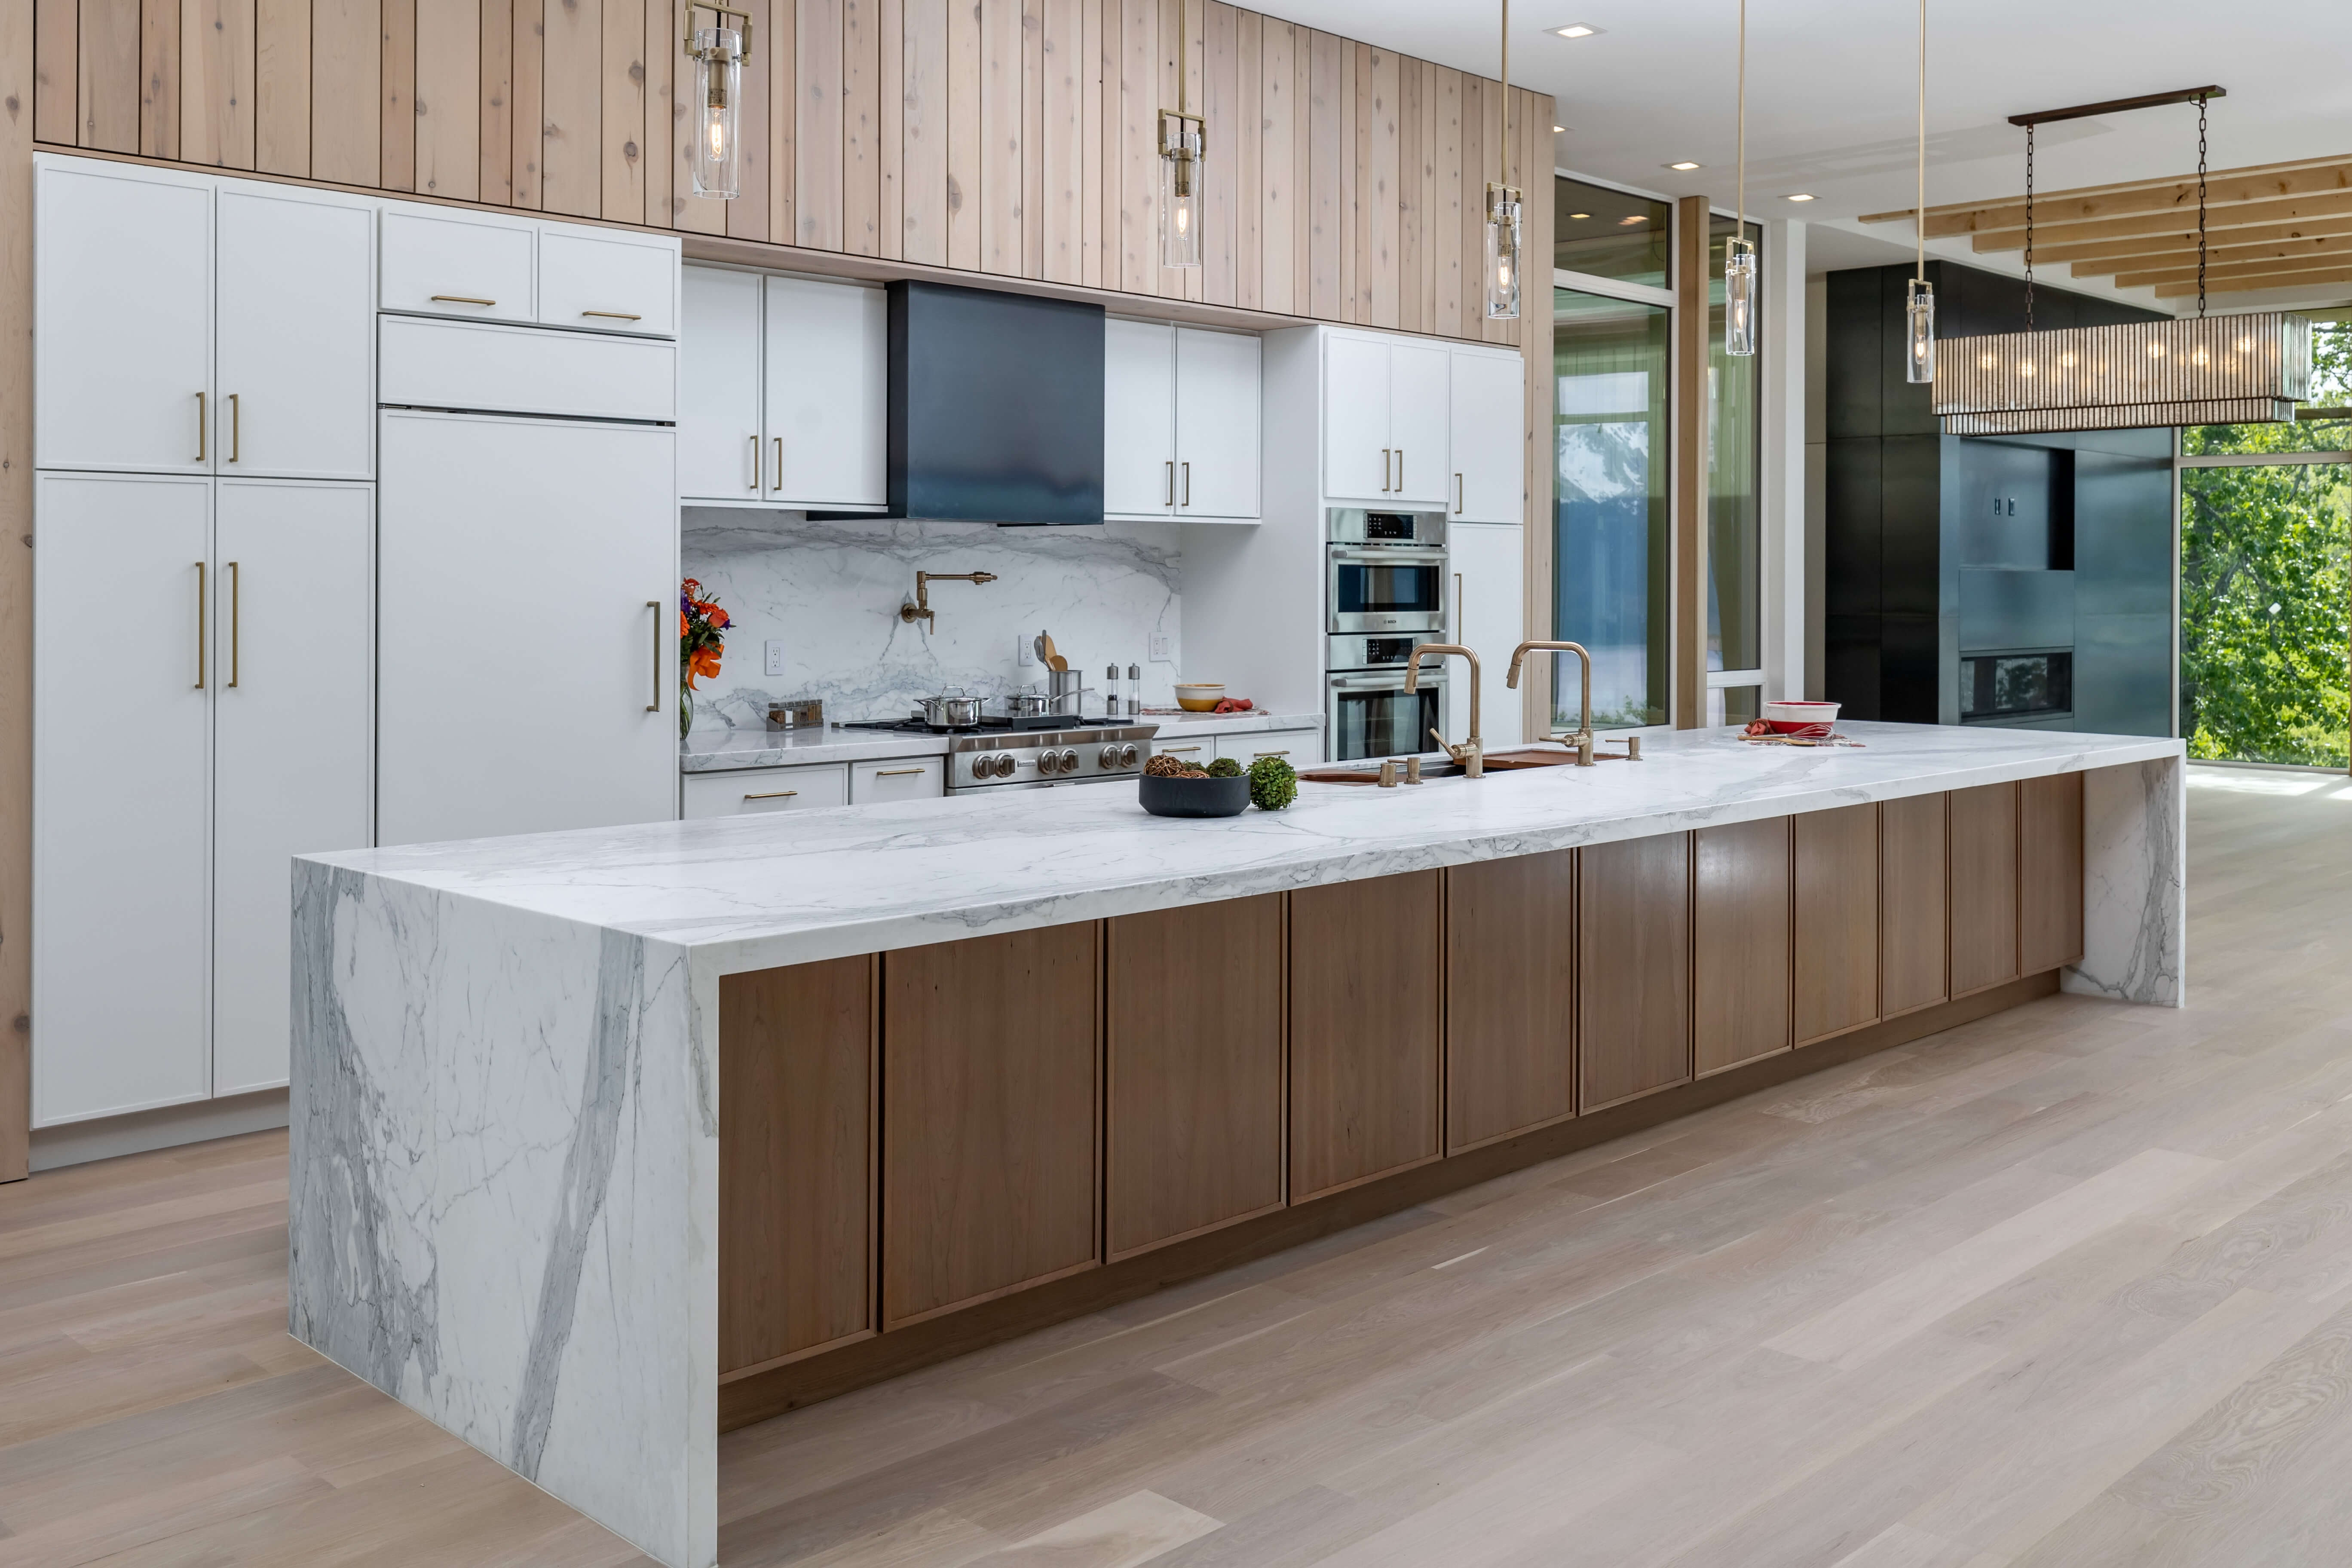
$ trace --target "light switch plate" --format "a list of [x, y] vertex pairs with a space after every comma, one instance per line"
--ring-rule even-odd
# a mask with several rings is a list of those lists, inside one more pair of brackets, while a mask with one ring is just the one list
[[786, 643], [781, 639], [768, 639], [763, 644], [763, 674], [768, 677], [779, 677], [786, 674]]
[[1155, 661], [1166, 662], [1172, 658], [1172, 640], [1169, 634], [1161, 632], [1152, 632], [1149, 637], [1149, 657]]

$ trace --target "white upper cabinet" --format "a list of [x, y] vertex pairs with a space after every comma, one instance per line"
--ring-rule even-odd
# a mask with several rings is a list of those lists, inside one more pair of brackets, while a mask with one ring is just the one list
[[225, 475], [366, 479], [373, 470], [375, 207], [365, 200], [289, 187], [223, 182], [217, 204], [217, 471]]
[[681, 496], [688, 500], [755, 500], [764, 493], [767, 469], [761, 445], [761, 279], [758, 274], [689, 266], [684, 269], [680, 374], [679, 469]]
[[[1477, 654], [1484, 672], [1480, 719], [1484, 742], [1490, 751], [1519, 743], [1522, 738], [1522, 692], [1506, 687], [1509, 657], [1524, 636], [1524, 530], [1518, 526], [1472, 524], [1449, 529], [1447, 538], [1454, 599], [1449, 618], [1454, 638]], [[1466, 679], [1448, 683], [1448, 735], [1458, 738], [1466, 732], [1469, 685]]]
[[510, 219], [407, 205], [387, 205], [383, 216], [380, 305], [384, 310], [520, 322], [536, 321], [534, 292], [536, 228], [529, 220]]
[[1526, 417], [1522, 362], [1517, 354], [1457, 349], [1452, 351], [1450, 516], [1460, 522], [1522, 523], [1524, 482], [1522, 433]]
[[1257, 336], [1178, 327], [1175, 331], [1177, 515], [1189, 520], [1256, 520], [1260, 515], [1260, 414], [1262, 374], [1262, 342]]
[[1450, 504], [1451, 486], [1449, 457], [1449, 351], [1442, 346], [1402, 341], [1389, 344], [1390, 444], [1394, 449], [1391, 500], [1421, 506]]
[[1105, 403], [1104, 510], [1109, 518], [1166, 518], [1176, 514], [1177, 476], [1174, 448], [1177, 397], [1175, 330], [1171, 324], [1109, 318], [1105, 321]]
[[1393, 451], [1389, 414], [1390, 348], [1385, 340], [1333, 333], [1324, 342], [1325, 490], [1333, 500], [1355, 500], [1381, 506], [1392, 501]]
[[366, 847], [371, 842], [374, 503], [372, 487], [350, 484], [233, 479], [217, 487], [212, 617], [215, 668], [212, 1085], [216, 1097], [275, 1087], [289, 1080], [291, 860], [298, 855]]
[[1256, 336], [1115, 319], [1105, 322], [1105, 513], [1109, 519], [1177, 519], [1205, 521], [1255, 521], [1260, 515], [1261, 340]]
[[205, 472], [213, 465], [213, 180], [139, 166], [43, 157], [37, 161], [36, 352], [36, 466], [47, 468]]
[[883, 508], [887, 503], [887, 296], [879, 289], [795, 278], [770, 277], [765, 281], [763, 456], [767, 458], [764, 499], [771, 506]]
[[549, 224], [540, 233], [537, 318], [542, 325], [675, 337], [679, 247], [676, 241]]

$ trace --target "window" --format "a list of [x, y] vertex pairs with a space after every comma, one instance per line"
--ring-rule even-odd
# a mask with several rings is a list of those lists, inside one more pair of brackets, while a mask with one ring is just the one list
[[1555, 269], [1661, 289], [1667, 287], [1671, 208], [1666, 202], [1567, 179], [1555, 179]]

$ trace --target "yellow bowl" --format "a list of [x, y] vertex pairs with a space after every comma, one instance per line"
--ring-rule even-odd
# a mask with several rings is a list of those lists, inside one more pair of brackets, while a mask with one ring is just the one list
[[1200, 698], [1189, 697], [1179, 697], [1178, 705], [1181, 710], [1194, 712], [1213, 712], [1223, 699], [1219, 697]]

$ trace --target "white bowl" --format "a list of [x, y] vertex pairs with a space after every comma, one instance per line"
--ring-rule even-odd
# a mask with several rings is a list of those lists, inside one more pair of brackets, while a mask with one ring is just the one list
[[1225, 689], [1222, 683], [1176, 683], [1173, 691], [1179, 707], [1188, 711], [1212, 711], [1223, 696]]

